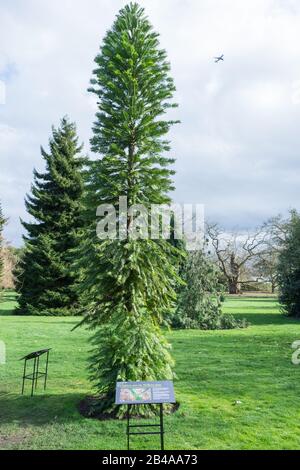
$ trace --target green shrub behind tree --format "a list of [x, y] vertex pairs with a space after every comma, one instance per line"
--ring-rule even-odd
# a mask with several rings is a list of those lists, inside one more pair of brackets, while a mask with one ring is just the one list
[[245, 322], [235, 320], [233, 316], [222, 313], [222, 305], [224, 288], [220, 281], [220, 275], [217, 266], [208, 258], [203, 250], [198, 250], [189, 253], [184, 267], [182, 277], [186, 284], [181, 288], [178, 305], [175, 313], [171, 316], [172, 326], [175, 328], [189, 328], [209, 330], [222, 329], [227, 329], [246, 326]]

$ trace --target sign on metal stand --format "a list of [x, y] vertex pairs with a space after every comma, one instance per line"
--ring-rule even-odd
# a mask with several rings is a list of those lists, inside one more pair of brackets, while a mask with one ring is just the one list
[[[49, 356], [50, 348], [45, 349], [33, 352], [27, 355], [19, 360], [24, 360], [24, 366], [22, 386], [22, 395], [24, 394], [25, 380], [29, 380], [32, 382], [31, 391], [31, 396], [33, 396], [34, 391], [37, 387], [38, 379], [42, 377], [44, 378], [44, 390], [46, 389], [48, 373]], [[40, 363], [40, 357], [46, 354], [46, 360], [45, 369], [42, 373], [39, 369]], [[33, 360], [33, 373], [29, 374], [26, 374], [27, 366], [27, 362]]]
[[[163, 403], [175, 403], [175, 398], [173, 382], [171, 381], [158, 381], [154, 382], [117, 382], [116, 387], [116, 405], [127, 405], [127, 449], [130, 450], [130, 436], [135, 435], [160, 435], [161, 446], [161, 450], [164, 450], [164, 434], [163, 411]], [[132, 405], [144, 405], [147, 404], [157, 404], [160, 408], [160, 424], [130, 424], [130, 413]], [[136, 431], [140, 428], [150, 428], [154, 429], [159, 427], [159, 431]]]

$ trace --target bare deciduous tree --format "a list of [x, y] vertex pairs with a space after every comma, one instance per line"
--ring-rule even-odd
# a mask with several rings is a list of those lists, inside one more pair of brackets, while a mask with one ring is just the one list
[[258, 254], [257, 258], [253, 264], [253, 268], [252, 272], [258, 279], [271, 285], [271, 292], [274, 293], [276, 288], [278, 285], [278, 274], [277, 270], [278, 260], [278, 252], [270, 246], [269, 246], [267, 251]]
[[10, 246], [6, 245], [7, 246], [4, 246], [2, 250], [3, 262], [4, 265], [2, 283], [2, 288], [7, 289], [13, 289], [15, 286], [14, 271], [17, 261], [17, 257], [16, 250]]
[[207, 233], [212, 246], [217, 261], [221, 271], [227, 280], [228, 286], [228, 290], [230, 294], [235, 294], [239, 293], [242, 284], [254, 282], [254, 279], [245, 279], [245, 275], [249, 264], [260, 254], [264, 253], [267, 249], [266, 242], [267, 232], [261, 228], [252, 233], [225, 232], [217, 223], [207, 224]]

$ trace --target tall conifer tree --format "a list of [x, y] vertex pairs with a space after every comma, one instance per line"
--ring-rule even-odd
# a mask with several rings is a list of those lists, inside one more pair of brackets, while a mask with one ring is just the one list
[[25, 248], [19, 268], [18, 284], [20, 295], [18, 313], [28, 315], [72, 315], [78, 313], [79, 306], [78, 289], [78, 273], [71, 272], [72, 259], [71, 252], [78, 243], [79, 232], [83, 224], [81, 210], [83, 187], [82, 171], [85, 159], [80, 156], [82, 147], [78, 145], [78, 139], [75, 125], [69, 122], [67, 118], [63, 118], [58, 129], [52, 128], [52, 136], [49, 142], [50, 150], [48, 154], [42, 147], [41, 152], [46, 164], [46, 169], [44, 173], [34, 172], [34, 183], [25, 203], [28, 212], [34, 220], [30, 222], [22, 222], [28, 234], [25, 238]]
[[[116, 381], [159, 380], [173, 378], [170, 348], [160, 328], [175, 299], [174, 287], [178, 281], [177, 272], [179, 250], [166, 240], [135, 239], [129, 235], [134, 218], [127, 216], [126, 240], [100, 240], [96, 238], [95, 222], [96, 206], [107, 202], [118, 209], [119, 197], [126, 196], [129, 207], [135, 204], [142, 204], [148, 209], [151, 204], [170, 204], [169, 192], [173, 189], [170, 165], [175, 161], [165, 156], [170, 146], [165, 136], [174, 122], [164, 118], [165, 111], [176, 106], [171, 100], [175, 89], [165, 51], [159, 48], [158, 34], [154, 32], [141, 7], [131, 3], [120, 11], [112, 28], [107, 34], [97, 59], [90, 91], [98, 97], [99, 110], [93, 127], [92, 150], [101, 157], [91, 164], [88, 178], [86, 208], [91, 221], [88, 232], [82, 245], [81, 264], [85, 272], [84, 286], [86, 302], [84, 323], [96, 330], [93, 340], [94, 353], [91, 359], [91, 374], [101, 398], [98, 411], [123, 414], [122, 408], [117, 411], [114, 406], [114, 393]], [[150, 406], [138, 409], [138, 413], [150, 414], [155, 411]]]

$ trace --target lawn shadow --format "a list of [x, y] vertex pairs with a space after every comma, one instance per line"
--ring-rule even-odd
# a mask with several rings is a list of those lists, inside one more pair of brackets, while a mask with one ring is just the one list
[[14, 312], [17, 305], [18, 297], [18, 296], [15, 292], [11, 291], [5, 291], [0, 293], [0, 316], [9, 316], [14, 315]]
[[248, 301], [263, 302], [273, 302], [278, 300], [278, 296], [243, 296], [232, 296], [232, 298], [230, 295], [226, 296], [226, 300], [231, 301], [245, 301], [250, 302]]
[[254, 326], [261, 325], [300, 325], [300, 319], [291, 318], [279, 313], [275, 314], [267, 313], [266, 314], [260, 313], [250, 313], [235, 313], [233, 314], [236, 319], [246, 319], [250, 324]]
[[12, 309], [0, 309], [0, 316], [15, 316], [15, 310], [14, 308]]
[[[277, 302], [277, 297], [253, 297], [236, 297], [231, 299], [230, 305], [225, 302], [224, 307], [226, 312], [231, 314], [238, 319], [246, 319], [252, 326], [259, 325], [300, 325], [300, 319], [289, 317], [284, 314], [281, 310], [281, 306]], [[250, 305], [238, 305], [242, 302]], [[235, 306], [235, 300], [237, 301]]]
[[256, 312], [262, 311], [260, 312], [269, 311], [280, 314], [280, 308], [279, 306], [269, 305], [258, 305], [246, 307], [244, 306], [231, 306], [229, 307], [225, 305], [225, 307], [230, 309], [230, 312], [239, 311], [243, 309], [244, 312], [253, 311], [258, 311]]
[[85, 395], [78, 393], [72, 393], [53, 395], [46, 394], [33, 396], [7, 393], [1, 393], [0, 389], [0, 425], [9, 424], [16, 422], [20, 425], [25, 426], [29, 425], [40, 426], [49, 423], [58, 423], [75, 422], [83, 419], [78, 410], [78, 405]]
[[13, 302], [17, 301], [18, 297], [16, 294], [10, 293], [12, 294], [4, 294], [2, 298], [2, 302]]

